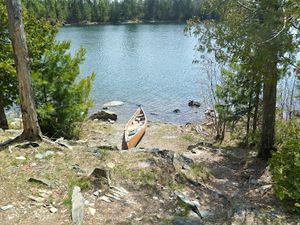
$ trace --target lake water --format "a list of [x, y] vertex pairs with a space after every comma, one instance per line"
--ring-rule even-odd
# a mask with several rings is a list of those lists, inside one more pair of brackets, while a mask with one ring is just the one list
[[[92, 97], [95, 103], [90, 113], [100, 110], [103, 104], [110, 101], [116, 100], [126, 102], [123, 106], [111, 108], [111, 110], [117, 112], [119, 116], [119, 121], [124, 122], [128, 120], [131, 115], [137, 108], [137, 104], [141, 104], [144, 108], [150, 120], [157, 120], [179, 124], [200, 121], [203, 116], [203, 111], [206, 109], [204, 105], [198, 109], [189, 107], [187, 102], [192, 99], [204, 101], [203, 92], [203, 77], [205, 76], [201, 70], [199, 65], [192, 63], [196, 56], [194, 49], [196, 42], [194, 38], [186, 36], [184, 32], [184, 24], [176, 24], [140, 25], [108, 25], [78, 26], [62, 27], [57, 36], [57, 40], [70, 40], [72, 53], [81, 46], [86, 49], [86, 61], [81, 67], [81, 71], [84, 76], [95, 71], [96, 75], [92, 92]], [[180, 113], [176, 114], [172, 112], [175, 109], [179, 109]]]

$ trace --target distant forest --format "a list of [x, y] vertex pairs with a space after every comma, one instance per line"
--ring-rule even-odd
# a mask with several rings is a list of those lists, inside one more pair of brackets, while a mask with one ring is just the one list
[[53, 20], [67, 23], [94, 22], [104, 23], [109, 22], [118, 23], [116, 22], [133, 21], [184, 21], [194, 16], [205, 17], [212, 16], [210, 15], [206, 15], [201, 12], [201, 0], [121, 0], [117, 1], [107, 0], [22, 0], [29, 13], [38, 17], [42, 17]]

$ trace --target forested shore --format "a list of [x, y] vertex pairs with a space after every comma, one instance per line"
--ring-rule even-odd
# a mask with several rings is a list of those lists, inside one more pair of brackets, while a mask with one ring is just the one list
[[134, 23], [167, 21], [180, 22], [185, 21], [194, 16], [205, 18], [214, 17], [216, 16], [212, 13], [207, 13], [201, 10], [201, 0], [126, 0], [122, 1], [100, 0], [46, 0], [42, 1], [38, 0], [24, 0], [23, 2], [29, 13], [29, 14], [34, 15], [39, 18], [43, 17], [54, 22], [69, 23], [116, 23], [129, 22]]

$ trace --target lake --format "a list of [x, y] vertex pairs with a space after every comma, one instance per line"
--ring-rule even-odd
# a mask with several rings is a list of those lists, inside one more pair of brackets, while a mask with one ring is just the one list
[[[136, 25], [102, 25], [62, 27], [57, 36], [57, 40], [71, 40], [71, 52], [73, 53], [80, 47], [86, 48], [86, 61], [81, 67], [82, 77], [95, 71], [96, 75], [91, 95], [94, 101], [94, 105], [90, 113], [101, 110], [103, 104], [110, 101], [116, 100], [126, 102], [123, 106], [111, 108], [110, 110], [117, 112], [119, 117], [119, 122], [126, 122], [137, 107], [137, 104], [141, 104], [144, 108], [150, 120], [167, 122], [181, 124], [200, 121], [203, 117], [203, 113], [206, 107], [192, 108], [188, 106], [188, 101], [192, 99], [205, 102], [205, 98], [203, 94], [203, 85], [205, 75], [198, 64], [192, 64], [197, 54], [194, 49], [196, 42], [195, 38], [186, 36], [184, 32], [184, 24], [140, 24]], [[174, 109], [179, 109], [181, 113], [173, 113]]]

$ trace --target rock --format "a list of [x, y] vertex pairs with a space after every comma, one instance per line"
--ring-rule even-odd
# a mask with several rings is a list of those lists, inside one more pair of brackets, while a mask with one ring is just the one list
[[41, 197], [31, 196], [33, 195], [29, 196], [29, 200], [30, 198], [31, 200], [36, 202], [41, 203], [45, 202], [45, 198]]
[[10, 204], [0, 207], [1, 210], [4, 211], [14, 208], [15, 207], [11, 204]]
[[58, 209], [52, 206], [52, 207], [49, 208], [49, 210], [51, 213], [55, 213], [59, 210]]
[[103, 197], [102, 195], [99, 199], [108, 203], [112, 202], [111, 201], [109, 197], [108, 199], [108, 197], [104, 195]]
[[191, 100], [190, 100], [188, 104], [188, 106], [193, 107], [200, 107], [201, 105], [201, 103], [197, 101]]
[[194, 211], [201, 219], [202, 217], [202, 216], [200, 212], [201, 211], [199, 202], [194, 200], [195, 201], [191, 201], [186, 195], [185, 196], [182, 192], [176, 191], [173, 193], [177, 196], [177, 200], [178, 199], [183, 203], [190, 209]]
[[215, 116], [216, 118], [216, 113], [214, 109], [207, 109], [204, 113], [206, 116], [214, 118]]
[[84, 214], [84, 198], [81, 192], [81, 191], [80, 187], [76, 186], [75, 186], [73, 190], [72, 197], [72, 220], [75, 225], [81, 225], [83, 224]]
[[148, 168], [153, 166], [153, 162], [149, 161], [141, 161], [143, 162], [138, 162], [137, 168], [141, 169], [144, 168]]
[[92, 194], [97, 197], [100, 195], [100, 192], [98, 191], [96, 191]]
[[47, 157], [55, 154], [54, 151], [47, 151], [45, 152], [36, 154], [35, 157], [37, 159], [43, 159]]
[[115, 122], [114, 120], [108, 119], [108, 122], [112, 124], [116, 123]]
[[172, 111], [175, 113], [180, 113], [180, 109], [176, 109]]
[[108, 102], [104, 104], [103, 103], [103, 107], [107, 107], [105, 108], [110, 107], [114, 107], [124, 105], [124, 102], [120, 101], [110, 101], [112, 102]]
[[250, 179], [249, 180], [249, 184], [254, 185], [258, 184], [258, 180], [253, 178], [252, 178]]
[[93, 183], [95, 187], [108, 186], [110, 187], [111, 185], [111, 174], [109, 169], [105, 168], [95, 168], [91, 174], [89, 176]]
[[89, 207], [89, 212], [93, 217], [95, 215], [96, 211], [96, 209]]
[[92, 120], [96, 119], [104, 121], [112, 120], [115, 121], [117, 120], [117, 114], [113, 112], [105, 110], [101, 110], [103, 111], [100, 111], [90, 116], [89, 119]]
[[65, 142], [63, 137], [60, 138], [55, 141], [55, 142], [61, 146], [67, 148], [71, 150], [73, 149], [72, 146], [69, 145]]
[[52, 186], [52, 184], [49, 180], [42, 178], [41, 178], [32, 177], [27, 180], [30, 182], [32, 182], [41, 184], [46, 185], [50, 187]]
[[15, 158], [18, 160], [26, 160], [26, 157], [22, 156], [19, 156]]

